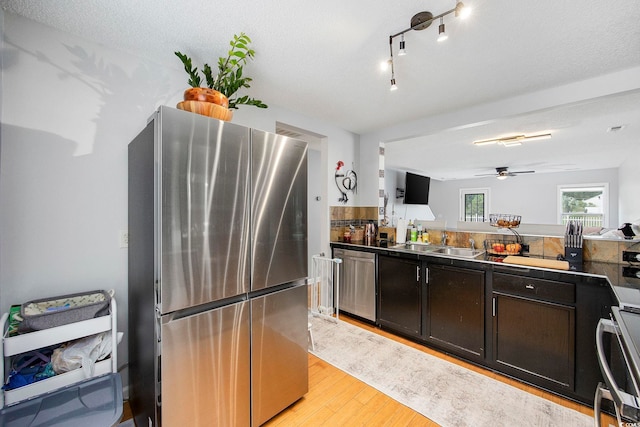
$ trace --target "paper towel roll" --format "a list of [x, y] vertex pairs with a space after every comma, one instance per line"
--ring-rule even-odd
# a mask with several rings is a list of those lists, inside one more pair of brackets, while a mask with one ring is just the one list
[[401, 244], [406, 242], [407, 225], [406, 220], [400, 218], [398, 221], [396, 229], [396, 243], [397, 243]]

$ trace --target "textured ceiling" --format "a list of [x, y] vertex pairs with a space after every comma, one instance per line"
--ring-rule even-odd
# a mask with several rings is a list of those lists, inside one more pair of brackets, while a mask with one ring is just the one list
[[[181, 65], [172, 53], [177, 50], [190, 54], [196, 63], [212, 62], [224, 52], [233, 33], [245, 32], [252, 38], [257, 57], [245, 71], [254, 78], [251, 95], [266, 102], [323, 120], [361, 135], [401, 123], [462, 109], [640, 66], [640, 1], [634, 0], [568, 2], [553, 0], [524, 1], [502, 0], [466, 0], [466, 4], [473, 8], [473, 15], [465, 21], [448, 16], [445, 20], [450, 37], [445, 43], [436, 43], [437, 26], [406, 34], [408, 56], [396, 57], [397, 92], [389, 92], [389, 72], [380, 72], [379, 63], [389, 57], [388, 36], [407, 28], [413, 14], [425, 10], [437, 14], [455, 7], [455, 0], [405, 1], [399, 3], [380, 0], [366, 0], [306, 2], [283, 0], [277, 2], [229, 0], [183, 0], [176, 2], [113, 0], [1, 0], [3, 9], [99, 43], [111, 46], [180, 69]], [[435, 163], [425, 172], [441, 178], [463, 178], [496, 166], [518, 166], [515, 158], [490, 155], [482, 163], [478, 153], [468, 149], [469, 140], [477, 139], [473, 133], [509, 132], [511, 126], [534, 122], [547, 129], [547, 121], [559, 116], [543, 112], [535, 117], [520, 117], [494, 123], [494, 127], [441, 134], [439, 142], [466, 144], [467, 148], [460, 156], [475, 160], [473, 166], [465, 169], [464, 162], [440, 167]], [[630, 117], [624, 116], [626, 134], [638, 141], [640, 114]], [[405, 143], [393, 142], [390, 160], [394, 164], [394, 152], [403, 156], [403, 145], [417, 151], [416, 140]], [[608, 101], [606, 111], [593, 106], [589, 114], [600, 115], [620, 110], [616, 98]], [[582, 111], [563, 107], [565, 135], [569, 135], [570, 121]], [[549, 161], [527, 155], [529, 163], [542, 163], [538, 169], [543, 170]], [[431, 147], [429, 134], [418, 146]], [[574, 164], [566, 159], [555, 164]]]

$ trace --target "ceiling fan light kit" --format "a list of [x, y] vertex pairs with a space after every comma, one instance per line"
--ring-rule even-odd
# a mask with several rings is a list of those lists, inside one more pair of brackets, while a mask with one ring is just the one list
[[483, 174], [475, 175], [479, 177], [488, 176], [495, 176], [498, 180], [502, 180], [521, 174], [534, 173], [536, 172], [532, 170], [524, 171], [518, 171], [510, 172], [507, 167], [496, 167], [496, 173]]
[[403, 56], [407, 54], [406, 47], [406, 43], [404, 39], [404, 34], [412, 30], [420, 31], [429, 27], [433, 21], [439, 20], [438, 33], [437, 41], [440, 42], [444, 41], [449, 37], [445, 30], [444, 17], [452, 13], [458, 18], [463, 19], [469, 16], [471, 10], [460, 1], [456, 1], [456, 4], [454, 8], [435, 16], [431, 12], [425, 11], [415, 14], [410, 21], [410, 27], [395, 34], [389, 36], [390, 59], [385, 62], [391, 66], [391, 85], [390, 90], [396, 90], [397, 86], [395, 81], [393, 47], [393, 39], [401, 35], [401, 38], [398, 56]]

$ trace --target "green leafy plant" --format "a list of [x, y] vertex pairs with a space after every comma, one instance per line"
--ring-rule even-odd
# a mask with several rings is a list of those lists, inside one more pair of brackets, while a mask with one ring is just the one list
[[[231, 49], [228, 52], [227, 57], [219, 57], [217, 67], [219, 72], [214, 77], [212, 68], [205, 63], [202, 70], [208, 88], [216, 90], [224, 94], [229, 100], [229, 109], [238, 109], [238, 105], [251, 105], [261, 108], [269, 107], [260, 100], [252, 98], [246, 95], [233, 97], [241, 88], [250, 88], [249, 83], [253, 80], [249, 77], [243, 75], [243, 68], [249, 59], [254, 59], [255, 51], [249, 47], [251, 40], [246, 34], [240, 32], [240, 35], [235, 35], [230, 42]], [[201, 87], [202, 80], [198, 68], [193, 66], [191, 58], [180, 52], [175, 52], [175, 55], [182, 61], [185, 70], [189, 76], [188, 84], [193, 87]]]

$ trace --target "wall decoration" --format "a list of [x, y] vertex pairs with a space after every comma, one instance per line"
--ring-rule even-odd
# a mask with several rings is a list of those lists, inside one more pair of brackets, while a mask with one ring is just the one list
[[335, 182], [338, 189], [341, 194], [341, 196], [338, 201], [346, 204], [348, 200], [347, 192], [352, 191], [355, 195], [357, 192], [357, 173], [353, 170], [346, 170], [343, 172], [339, 171], [344, 167], [344, 162], [340, 160], [337, 162], [337, 166], [335, 172]]

